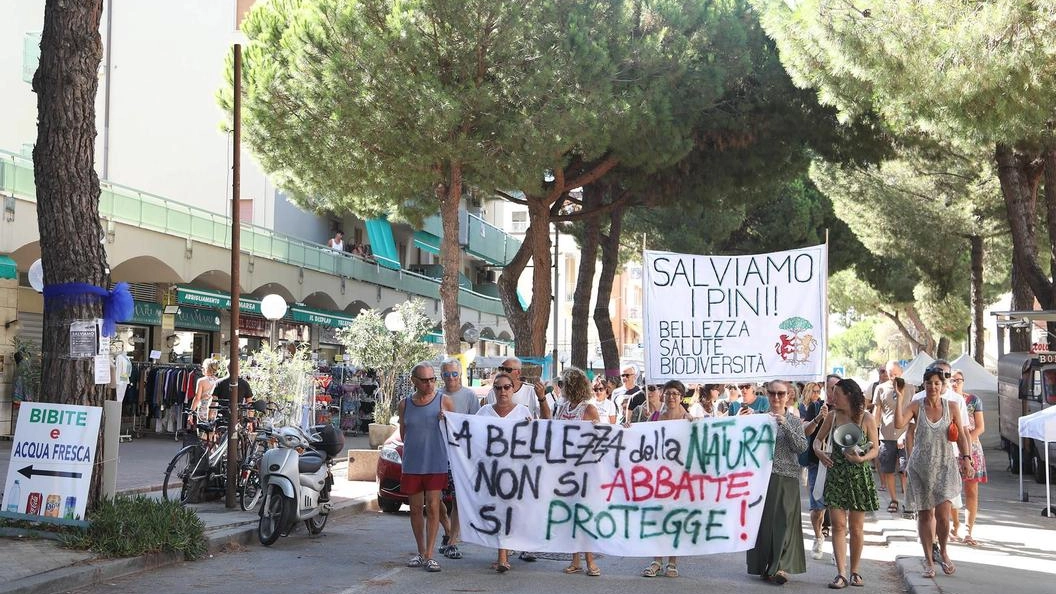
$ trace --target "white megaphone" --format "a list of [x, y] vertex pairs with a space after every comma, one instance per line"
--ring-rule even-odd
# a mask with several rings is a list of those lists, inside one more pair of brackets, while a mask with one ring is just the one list
[[845, 450], [853, 448], [858, 455], [862, 455], [873, 447], [873, 442], [867, 442], [860, 448], [856, 447], [862, 438], [863, 434], [862, 429], [856, 424], [852, 423], [848, 423], [838, 427], [834, 430], [833, 437], [834, 445], [842, 448]]

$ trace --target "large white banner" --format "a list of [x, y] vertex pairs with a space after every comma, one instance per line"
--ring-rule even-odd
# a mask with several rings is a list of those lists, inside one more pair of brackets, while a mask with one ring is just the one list
[[825, 244], [797, 250], [745, 256], [711, 256], [645, 251], [644, 297], [645, 375], [651, 383], [675, 378], [687, 382], [718, 383], [729, 380], [813, 380], [825, 375], [826, 325], [827, 248]]
[[448, 451], [458, 503], [462, 540], [489, 547], [544, 552], [589, 551], [621, 556], [692, 555], [741, 551], [754, 547], [772, 466], [775, 425], [769, 414], [730, 418], [638, 423], [629, 428], [587, 422], [513, 419], [446, 413], [441, 425], [448, 439]]

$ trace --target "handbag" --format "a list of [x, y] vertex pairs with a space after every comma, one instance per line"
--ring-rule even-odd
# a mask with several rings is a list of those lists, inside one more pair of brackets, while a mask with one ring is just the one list
[[[817, 501], [822, 501], [824, 493], [827, 476], [827, 467], [819, 461], [819, 466], [814, 486], [812, 492], [813, 498]], [[833, 451], [833, 449], [830, 429], [830, 435], [826, 437], [826, 441], [823, 450], [830, 458]]]
[[947, 437], [948, 441], [953, 442], [957, 442], [959, 435], [959, 430], [956, 424], [951, 422], [948, 427], [947, 433]]

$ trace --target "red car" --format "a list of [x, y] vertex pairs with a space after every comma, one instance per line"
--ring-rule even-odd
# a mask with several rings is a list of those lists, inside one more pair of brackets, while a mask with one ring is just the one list
[[386, 441], [380, 448], [376, 472], [378, 485], [378, 506], [385, 513], [395, 513], [399, 511], [402, 505], [408, 503], [408, 498], [401, 491], [403, 443], [397, 430]]

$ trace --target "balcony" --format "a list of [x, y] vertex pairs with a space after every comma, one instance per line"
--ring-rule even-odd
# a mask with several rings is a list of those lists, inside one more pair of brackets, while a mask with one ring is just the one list
[[[465, 209], [460, 209], [460, 216], [461, 233], [464, 238], [463, 244], [466, 252], [492, 265], [499, 266], [506, 266], [513, 258], [521, 246], [521, 241], [509, 235], [503, 230], [488, 223], [476, 215], [468, 213]], [[435, 215], [427, 218], [423, 223], [423, 230], [437, 237], [443, 237], [442, 223], [439, 216]]]
[[[241, 252], [283, 263], [356, 280], [432, 299], [438, 296], [438, 279], [405, 270], [392, 270], [376, 263], [345, 254], [335, 253], [324, 246], [292, 237], [250, 224], [241, 224]], [[230, 249], [230, 218], [148, 193], [106, 182], [101, 182], [100, 215], [124, 223], [174, 236]], [[13, 153], [0, 150], [0, 191], [20, 199], [35, 201], [32, 160]], [[504, 318], [505, 314], [500, 299], [477, 293], [466, 287], [460, 287], [459, 305]], [[488, 244], [479, 241], [475, 244], [478, 249], [491, 254], [498, 254], [496, 246], [502, 246], [503, 254], [507, 248], [501, 238], [506, 235], [492, 226], [493, 231], [486, 230], [484, 235], [493, 235]]]

